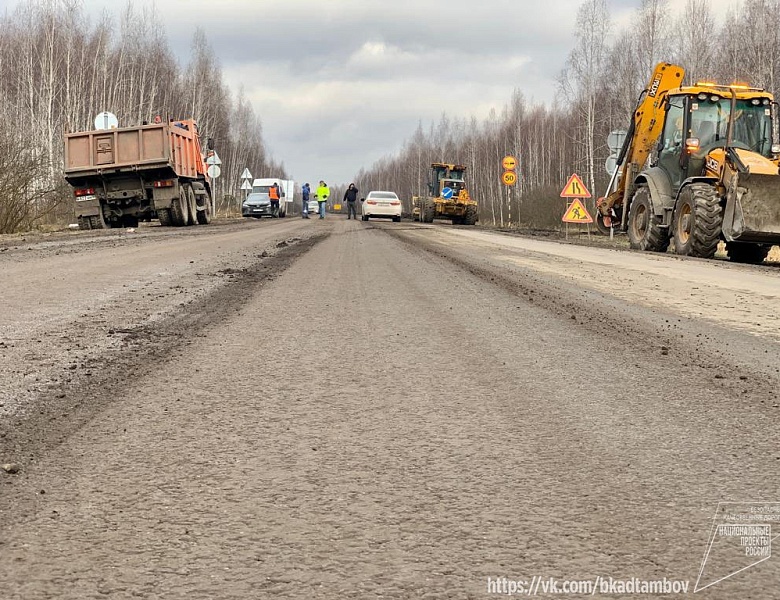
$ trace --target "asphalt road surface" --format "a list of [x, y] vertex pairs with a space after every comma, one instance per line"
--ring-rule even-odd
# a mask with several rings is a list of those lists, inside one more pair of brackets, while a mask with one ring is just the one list
[[522, 594], [545, 598], [685, 596], [724, 599], [780, 598], [780, 557], [771, 556], [771, 541], [780, 529], [780, 318], [780, 270], [563, 244], [469, 228], [351, 221], [331, 217], [323, 221], [291, 219], [180, 229], [145, 227], [133, 232], [87, 232], [0, 241], [0, 478], [0, 599], [490, 598]]

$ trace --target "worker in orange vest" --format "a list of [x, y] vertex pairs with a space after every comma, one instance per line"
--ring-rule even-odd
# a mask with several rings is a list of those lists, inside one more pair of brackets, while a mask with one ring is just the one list
[[269, 190], [269, 197], [271, 205], [272, 213], [272, 217], [279, 217], [280, 197], [280, 193], [279, 188], [277, 183], [274, 183]]

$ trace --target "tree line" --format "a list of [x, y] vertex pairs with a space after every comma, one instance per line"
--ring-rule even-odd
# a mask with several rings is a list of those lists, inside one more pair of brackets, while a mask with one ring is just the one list
[[[385, 157], [358, 173], [354, 179], [361, 189], [393, 189], [401, 196], [409, 212], [411, 196], [427, 192], [427, 174], [431, 161], [466, 164], [468, 187], [480, 204], [480, 222], [506, 227], [558, 228], [565, 205], [558, 195], [572, 172], [579, 173], [594, 197], [604, 194], [609, 178], [604, 165], [610, 151], [607, 146], [608, 132], [628, 127], [635, 104], [656, 63], [666, 61], [682, 65], [686, 70], [686, 85], [707, 79], [724, 83], [743, 82], [772, 91], [780, 81], [780, 0], [744, 0], [718, 20], [707, 0], [686, 0], [680, 13], [672, 13], [670, 0], [643, 0], [631, 16], [630, 25], [616, 29], [607, 0], [587, 0], [578, 7], [576, 40], [557, 78], [557, 100], [551, 104], [529, 104], [521, 89], [516, 89], [504, 107], [490, 112], [484, 120], [451, 118], [444, 113], [438, 121], [425, 128], [421, 122], [397, 154]], [[518, 157], [518, 183], [510, 189], [501, 183], [501, 158], [506, 155]]]
[[234, 94], [223, 81], [221, 67], [202, 29], [193, 30], [191, 55], [187, 64], [180, 65], [169, 45], [163, 24], [150, 7], [136, 8], [130, 1], [117, 21], [105, 14], [93, 21], [84, 12], [78, 0], [29, 0], [11, 14], [0, 15], [0, 208], [0, 234], [28, 229], [44, 221], [68, 222], [72, 217], [72, 194], [63, 180], [63, 133], [94, 129], [94, 117], [104, 109], [116, 114], [121, 126], [150, 122], [158, 115], [165, 119], [195, 118], [202, 138], [211, 137], [222, 160], [222, 176], [217, 181], [218, 199], [225, 208], [233, 197], [239, 197], [240, 173], [246, 166], [258, 176], [286, 176], [283, 166], [269, 157], [264, 146], [261, 121], [241, 89]]

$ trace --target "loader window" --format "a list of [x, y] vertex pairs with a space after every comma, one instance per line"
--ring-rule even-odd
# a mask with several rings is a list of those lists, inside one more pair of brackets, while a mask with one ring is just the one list
[[[772, 133], [771, 112], [767, 106], [754, 104], [749, 100], [736, 100], [733, 134], [732, 144], [755, 152], [771, 159]], [[731, 108], [731, 99], [722, 98], [716, 102], [704, 101], [692, 104], [691, 117], [691, 136], [700, 138], [700, 152], [705, 153], [715, 147], [724, 145], [728, 134], [728, 125]]]
[[674, 154], [679, 157], [681, 147], [683, 140], [683, 109], [682, 104], [678, 105], [670, 104], [666, 117], [663, 135], [663, 143], [659, 154]]

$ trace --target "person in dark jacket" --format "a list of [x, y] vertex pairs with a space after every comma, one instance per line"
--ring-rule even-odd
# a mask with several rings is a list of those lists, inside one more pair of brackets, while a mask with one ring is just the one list
[[356, 205], [357, 197], [359, 191], [354, 184], [355, 183], [350, 183], [349, 186], [344, 195], [343, 201], [347, 202], [348, 210], [348, 219], [353, 218], [357, 219], [356, 209]]
[[302, 218], [309, 219], [308, 208], [310, 197], [310, 184], [306, 182], [302, 188]]

